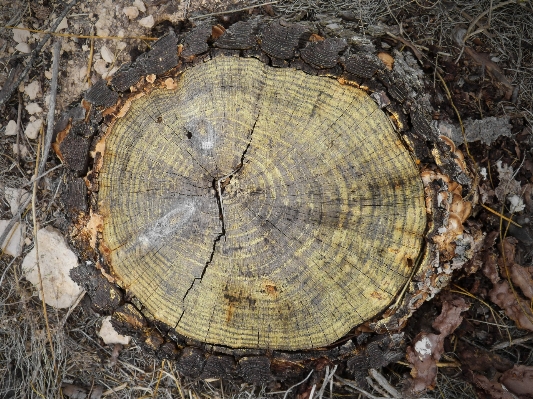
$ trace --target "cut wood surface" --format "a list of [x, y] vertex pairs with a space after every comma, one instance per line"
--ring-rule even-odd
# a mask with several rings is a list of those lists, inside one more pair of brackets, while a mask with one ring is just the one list
[[392, 303], [411, 275], [424, 240], [426, 217], [423, 186], [418, 167], [395, 132], [389, 118], [364, 91], [329, 78], [312, 76], [296, 70], [272, 68], [255, 59], [220, 56], [182, 72], [173, 89], [158, 88], [134, 101], [123, 117], [118, 119], [106, 135], [103, 165], [99, 179], [99, 212], [104, 216], [103, 239], [112, 271], [123, 287], [137, 297], [150, 315], [195, 340], [232, 347], [293, 350], [319, 347], [335, 342], [355, 326], [376, 316]]

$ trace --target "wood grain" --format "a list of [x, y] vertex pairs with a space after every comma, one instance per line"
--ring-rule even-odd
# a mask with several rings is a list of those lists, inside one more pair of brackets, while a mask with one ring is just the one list
[[296, 70], [271, 68], [257, 60], [220, 56], [185, 71], [176, 81], [176, 90], [158, 89], [136, 100], [108, 134], [100, 178], [99, 209], [104, 217], [103, 239], [110, 250], [111, 268], [124, 288], [134, 294], [155, 318], [175, 328], [178, 333], [200, 341], [232, 347], [295, 350], [325, 346], [344, 336], [353, 327], [374, 317], [391, 304], [410, 276], [422, 245], [426, 221], [423, 187], [418, 169], [385, 115], [365, 92], [325, 77], [310, 76]]

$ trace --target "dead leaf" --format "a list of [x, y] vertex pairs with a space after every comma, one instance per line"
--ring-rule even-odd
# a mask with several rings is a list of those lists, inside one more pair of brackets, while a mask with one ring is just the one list
[[516, 322], [518, 328], [526, 329], [532, 331], [533, 331], [533, 314], [527, 301], [521, 298], [517, 298], [511, 289], [508, 282], [505, 280], [500, 283], [496, 283], [493, 288], [489, 293], [491, 301], [496, 304], [505, 311], [506, 315]]
[[490, 398], [495, 399], [516, 399], [512, 394], [504, 389], [500, 383], [491, 381], [486, 377], [482, 375], [474, 374], [473, 378], [475, 385], [480, 388], [488, 394]]
[[519, 365], [515, 365], [512, 369], [505, 372], [500, 379], [500, 382], [510, 391], [516, 395], [529, 397], [533, 397], [533, 367], [529, 366]]
[[432, 325], [441, 334], [425, 333], [420, 333], [413, 341], [413, 345], [408, 347], [406, 356], [408, 361], [412, 366], [411, 373], [412, 378], [411, 383], [411, 391], [415, 393], [421, 392], [428, 388], [432, 388], [435, 386], [437, 373], [437, 363], [444, 351], [444, 340], [449, 335], [460, 325], [463, 319], [461, 313], [470, 308], [463, 298], [449, 295], [443, 297], [443, 303], [441, 312]]

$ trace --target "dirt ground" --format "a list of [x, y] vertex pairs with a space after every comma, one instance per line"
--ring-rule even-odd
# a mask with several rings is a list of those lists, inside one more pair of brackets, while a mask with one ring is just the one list
[[[467, 223], [484, 233], [476, 257], [454, 275], [453, 284], [418, 310], [404, 330], [406, 357], [355, 383], [348, 370], [335, 376], [324, 368], [293, 389], [281, 384], [260, 387], [228, 381], [212, 380], [193, 381], [180, 376], [171, 362], [154, 359], [133, 342], [127, 345], [106, 345], [97, 334], [103, 318], [92, 311], [83, 296], [75, 308], [60, 310], [48, 307], [46, 318], [36, 289], [22, 277], [21, 263], [34, 246], [34, 226], [62, 228], [66, 222], [61, 200], [64, 171], [54, 154], [46, 159], [44, 175], [34, 190], [35, 200], [21, 216], [26, 226], [20, 256], [0, 255], [0, 398], [106, 397], [119, 398], [220, 398], [323, 397], [405, 397], [409, 392], [432, 398], [533, 398], [533, 3], [529, 1], [482, 1], [330, 0], [229, 1], [221, 0], [83, 0], [75, 1], [43, 0], [13, 1], [0, 0], [0, 209], [0, 220], [11, 220], [14, 216], [6, 192], [14, 188], [32, 192], [31, 180], [38, 164], [50, 100], [53, 43], [61, 42], [56, 117], [74, 103], [90, 85], [113, 74], [119, 66], [147, 50], [152, 40], [173, 29], [182, 33], [204, 19], [225, 25], [251, 14], [307, 23], [316, 33], [347, 38], [349, 42], [395, 54], [401, 52], [419, 67], [434, 109], [433, 121], [443, 134], [451, 136], [462, 151], [474, 158], [480, 170], [480, 203]], [[440, 356], [425, 363], [413, 358], [413, 348], [425, 339], [440, 347]], [[49, 41], [40, 47], [44, 35], [68, 6], [68, 14]], [[461, 123], [464, 127], [468, 145], [464, 145]], [[16, 80], [27, 68], [27, 74], [18, 84]], [[49, 344], [48, 331], [52, 334], [53, 350]]]

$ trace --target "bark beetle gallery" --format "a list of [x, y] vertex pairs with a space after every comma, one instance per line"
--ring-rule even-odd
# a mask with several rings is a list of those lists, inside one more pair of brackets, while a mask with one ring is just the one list
[[[402, 66], [385, 65], [377, 56], [347, 45], [343, 39], [318, 37], [302, 26], [252, 19], [225, 28], [203, 23], [180, 37], [170, 32], [134, 62], [124, 66], [108, 81], [99, 81], [86, 94], [81, 104], [67, 112], [61, 121], [55, 151], [71, 171], [65, 201], [73, 219], [69, 233], [83, 263], [72, 274], [89, 292], [94, 310], [113, 316], [113, 323], [157, 355], [175, 359], [180, 370], [191, 377], [238, 376], [255, 383], [298, 376], [320, 359], [360, 367], [375, 367], [393, 360], [402, 334], [378, 334], [399, 331], [416, 308], [446, 285], [453, 269], [460, 267], [472, 255], [475, 232], [462, 226], [475, 202], [473, 190], [476, 179], [468, 160], [450, 141], [439, 137], [426, 116], [429, 105], [420, 87], [412, 87]], [[357, 327], [377, 332], [372, 342], [360, 346], [353, 331]]]

